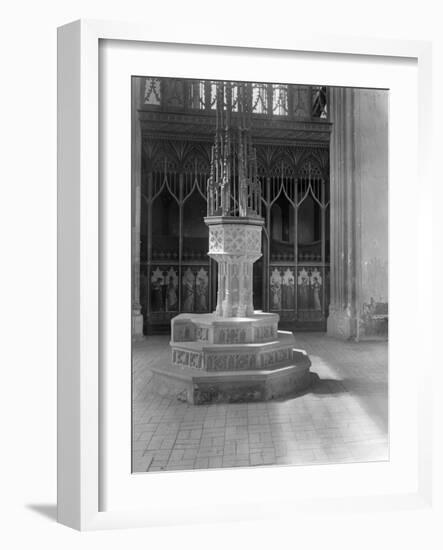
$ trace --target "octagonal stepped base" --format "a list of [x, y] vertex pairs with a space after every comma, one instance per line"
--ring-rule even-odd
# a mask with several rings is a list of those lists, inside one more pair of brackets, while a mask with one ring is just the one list
[[239, 344], [212, 344], [199, 341], [191, 342], [171, 342], [172, 354], [172, 365], [179, 367], [186, 368], [190, 367], [208, 371], [268, 370], [291, 365], [293, 361], [293, 354], [294, 338], [291, 332], [278, 331], [276, 340], [266, 342], [254, 342]]
[[292, 332], [278, 331], [278, 314], [255, 312], [253, 316], [225, 318], [212, 314], [181, 314], [172, 319], [172, 335], [170, 344], [172, 351], [172, 364], [154, 368], [152, 382], [153, 389], [163, 395], [174, 396], [192, 403], [263, 401], [304, 390], [310, 383], [310, 359], [303, 350], [294, 349], [294, 338]]
[[169, 366], [152, 368], [153, 376], [151, 380], [151, 388], [160, 395], [178, 399], [192, 404], [219, 403], [236, 403], [264, 401], [295, 394], [304, 390], [310, 385], [310, 367], [311, 363], [305, 351], [293, 349], [293, 364], [269, 370], [256, 370], [209, 372], [200, 369]]
[[183, 313], [173, 318], [171, 322], [171, 343], [196, 341], [211, 344], [238, 344], [274, 341], [277, 337], [279, 318], [278, 314], [257, 311], [250, 317], [237, 317], [225, 318], [214, 313], [204, 314]]

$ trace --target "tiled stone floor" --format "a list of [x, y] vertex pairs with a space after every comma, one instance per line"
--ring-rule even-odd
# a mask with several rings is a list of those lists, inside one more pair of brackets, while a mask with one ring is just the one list
[[232, 467], [280, 464], [306, 464], [388, 460], [388, 342], [346, 342], [335, 340], [319, 333], [295, 333], [295, 347], [306, 349], [312, 361], [313, 385], [304, 395], [262, 403], [210, 405], [195, 406], [172, 399], [161, 397], [150, 391], [151, 366], [158, 361], [170, 362], [169, 336], [151, 336], [136, 346], [134, 352], [133, 387], [133, 472]]

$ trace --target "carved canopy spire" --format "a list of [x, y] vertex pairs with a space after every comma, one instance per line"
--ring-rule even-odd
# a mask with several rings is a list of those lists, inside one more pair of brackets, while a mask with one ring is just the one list
[[256, 217], [261, 218], [261, 209], [260, 184], [257, 177], [257, 163], [256, 152], [251, 139], [251, 115], [252, 95], [251, 86], [247, 83], [220, 81], [216, 83], [216, 126], [214, 143], [211, 155], [211, 171], [208, 181], [207, 217], [215, 216], [234, 217]]

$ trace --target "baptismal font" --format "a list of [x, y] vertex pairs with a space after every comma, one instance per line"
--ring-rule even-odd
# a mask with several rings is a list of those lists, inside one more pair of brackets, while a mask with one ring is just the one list
[[295, 341], [292, 333], [278, 330], [279, 314], [254, 311], [253, 300], [253, 263], [261, 257], [263, 218], [261, 214], [261, 187], [257, 172], [257, 159], [251, 136], [252, 87], [247, 83], [221, 81], [216, 83], [216, 123], [214, 143], [212, 147], [210, 176], [207, 185], [207, 215], [204, 220], [209, 229], [209, 256], [217, 262], [218, 274], [216, 311], [207, 314], [181, 313], [171, 320], [171, 333], [172, 365], [153, 368], [153, 383], [159, 393], [176, 396], [191, 403], [259, 401], [296, 393], [306, 388], [310, 381], [310, 361], [305, 351], [294, 348]]

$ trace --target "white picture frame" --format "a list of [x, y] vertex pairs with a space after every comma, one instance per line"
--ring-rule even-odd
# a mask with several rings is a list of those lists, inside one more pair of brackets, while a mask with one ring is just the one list
[[[156, 505], [156, 497], [164, 486], [166, 492], [179, 483], [192, 490], [188, 473], [151, 475], [147, 480], [154, 488], [145, 507], [130, 506], [126, 501], [111, 510], [103, 510], [100, 484], [104, 481], [102, 454], [105, 448], [101, 426], [106, 408], [101, 404], [106, 398], [102, 385], [103, 357], [100, 347], [101, 327], [101, 303], [105, 294], [100, 285], [102, 255], [100, 218], [105, 208], [101, 200], [99, 167], [101, 151], [99, 117], [101, 108], [99, 94], [100, 64], [100, 42], [105, 41], [125, 41], [129, 49], [136, 43], [190, 45], [190, 39], [185, 30], [166, 33], [160, 28], [118, 22], [78, 21], [60, 28], [58, 34], [58, 293], [58, 517], [60, 523], [82, 530], [240, 519], [258, 519], [264, 517], [263, 504], [269, 496], [258, 500], [251, 497], [247, 508], [244, 501], [228, 503], [222, 500], [211, 508], [195, 499], [186, 507], [180, 500], [175, 507]], [[251, 29], [240, 36], [225, 36], [222, 29], [218, 36], [193, 35], [191, 43], [211, 57], [214, 48], [228, 48], [230, 56], [247, 49], [268, 51], [283, 57], [289, 52], [301, 52], [312, 55], [377, 58], [390, 58], [393, 64], [411, 58], [418, 65], [418, 125], [419, 185], [429, 188], [431, 184], [429, 154], [431, 101], [428, 93], [431, 79], [431, 45], [426, 42], [375, 40], [345, 37], [329, 37], [299, 34], [295, 37], [257, 38]], [[351, 484], [345, 494], [326, 499], [313, 490], [311, 498], [297, 499], [295, 495], [283, 492], [272, 494], [272, 517], [289, 517], [293, 511], [326, 510], [330, 507], [343, 512], [357, 509], [364, 511], [431, 506], [433, 477], [432, 479], [431, 402], [427, 396], [425, 384], [432, 374], [431, 350], [423, 351], [423, 366], [418, 373], [417, 460], [413, 475], [396, 491], [389, 489], [383, 494], [353, 494]], [[269, 470], [257, 469], [247, 475], [251, 481], [276, 475], [283, 483], [290, 470], [276, 467], [271, 475]], [[223, 472], [223, 481], [240, 483], [238, 471]], [[420, 253], [425, 265], [432, 266], [432, 249], [424, 248]], [[421, 211], [420, 230], [425, 233], [433, 222]], [[213, 472], [195, 472], [205, 484], [217, 474]], [[422, 312], [428, 308], [421, 293], [417, 302]], [[339, 480], [343, 468], [353, 468], [345, 465], [332, 470]], [[324, 475], [318, 470], [319, 479], [325, 479]]]

